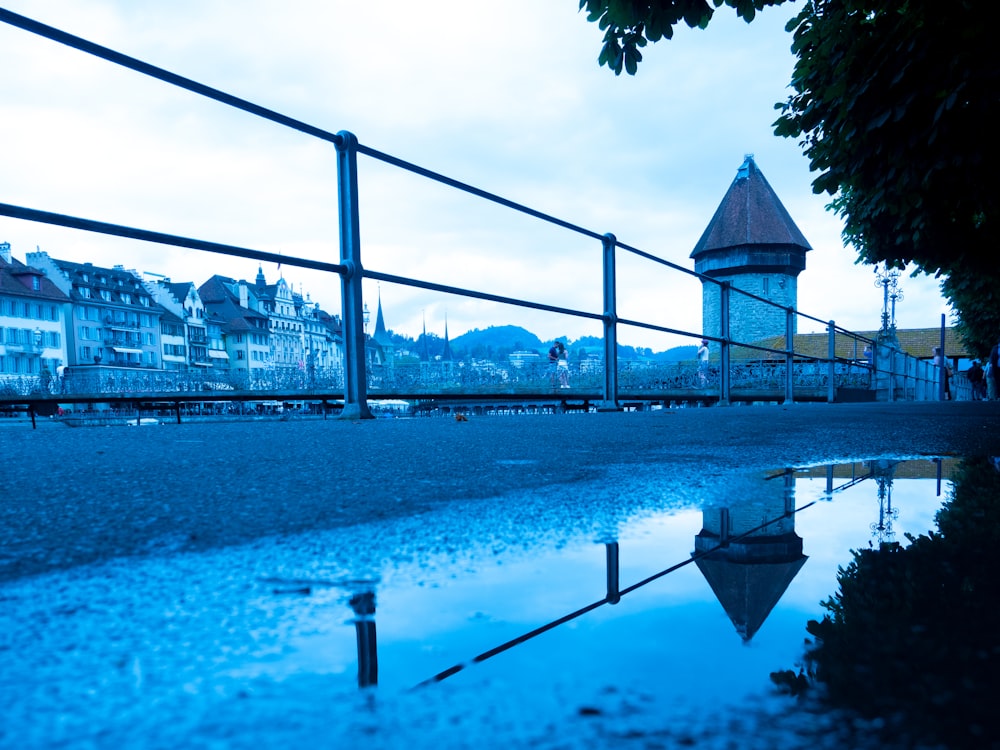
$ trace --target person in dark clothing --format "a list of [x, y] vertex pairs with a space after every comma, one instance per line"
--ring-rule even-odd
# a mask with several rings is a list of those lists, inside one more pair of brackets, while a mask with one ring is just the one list
[[988, 360], [987, 386], [988, 400], [996, 400], [1000, 391], [997, 384], [1000, 384], [1000, 352], [1000, 341], [991, 348]]

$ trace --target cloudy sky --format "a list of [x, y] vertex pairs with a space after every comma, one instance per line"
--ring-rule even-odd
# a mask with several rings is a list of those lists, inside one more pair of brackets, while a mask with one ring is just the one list
[[[796, 142], [773, 137], [774, 103], [785, 99], [793, 60], [784, 26], [795, 7], [765, 11], [749, 26], [722, 8], [705, 32], [680, 27], [674, 40], [648, 47], [637, 77], [617, 76], [596, 64], [602, 32], [578, 13], [576, 0], [511, 0], [505, 3], [453, 0], [348, 2], [344, 0], [6, 0], [5, 8], [330, 131], [350, 130], [363, 144], [602, 234], [611, 231], [624, 243], [691, 269], [691, 251], [749, 152], [813, 247], [799, 281], [799, 310], [854, 330], [878, 328], [883, 300], [871, 268], [855, 265], [856, 252], [841, 243], [839, 221], [811, 191], [808, 164]], [[4, 74], [0, 74], [0, 201], [294, 256], [337, 262], [336, 155], [332, 145], [163, 84], [1, 23]], [[600, 243], [446, 189], [362, 156], [359, 163], [362, 257], [365, 268], [592, 312], [602, 311]], [[130, 267], [200, 284], [214, 273], [252, 280], [258, 263], [0, 218], [0, 241], [10, 242], [16, 259], [38, 248], [59, 259]], [[442, 336], [446, 317], [451, 337], [475, 327], [517, 323], [545, 337], [600, 334], [594, 322], [366, 281], [365, 296], [373, 312], [380, 294], [389, 328], [415, 336], [422, 328]], [[696, 333], [702, 324], [699, 282], [619, 251], [619, 315]], [[932, 277], [904, 278], [896, 318], [902, 328], [936, 326], [947, 309]], [[269, 282], [281, 275], [328, 310], [340, 311], [339, 279], [283, 265], [263, 264]], [[619, 341], [659, 349], [688, 341], [625, 328]]]

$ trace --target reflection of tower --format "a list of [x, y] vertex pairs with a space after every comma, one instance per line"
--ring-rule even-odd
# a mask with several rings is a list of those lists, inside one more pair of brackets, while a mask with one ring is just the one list
[[[753, 342], [774, 335], [784, 336], [786, 332], [786, 308], [797, 308], [797, 276], [805, 269], [807, 252], [810, 246], [755, 163], [752, 155], [748, 154], [717, 210], [691, 254], [697, 272], [769, 301], [771, 306], [742, 294], [731, 294], [729, 299], [730, 339], [740, 342]], [[719, 284], [703, 281], [703, 333], [721, 335], [721, 296]]]
[[355, 615], [354, 623], [356, 630], [358, 658], [358, 684], [361, 688], [378, 685], [378, 672], [376, 626], [374, 618], [375, 610], [375, 593], [371, 589], [353, 595], [349, 601], [351, 607]]
[[872, 536], [877, 540], [880, 547], [884, 544], [890, 544], [894, 541], [895, 535], [892, 526], [892, 521], [898, 517], [898, 510], [892, 507], [892, 487], [895, 469], [898, 462], [892, 461], [880, 460], [871, 462], [872, 473], [877, 482], [878, 488], [879, 516], [878, 521], [871, 524]]
[[696, 563], [743, 640], [747, 643], [759, 629], [807, 559], [803, 554], [802, 540], [794, 531], [794, 474], [789, 470], [784, 473], [782, 483], [762, 496], [752, 492], [744, 501], [734, 501], [726, 507], [706, 507], [703, 511], [703, 528], [695, 540], [695, 553], [705, 555], [696, 559]]

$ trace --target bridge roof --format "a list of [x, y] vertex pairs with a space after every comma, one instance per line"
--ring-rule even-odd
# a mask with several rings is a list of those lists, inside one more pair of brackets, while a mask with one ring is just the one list
[[[896, 333], [901, 350], [912, 356], [922, 359], [929, 359], [933, 357], [933, 348], [940, 345], [941, 328], [920, 328], [918, 329], [897, 329]], [[825, 333], [795, 334], [793, 342], [795, 351], [802, 355], [824, 358], [828, 356], [829, 336]], [[837, 357], [845, 359], [862, 359], [863, 344], [852, 337], [839, 334], [835, 338], [835, 352]], [[949, 358], [966, 358], [972, 356], [954, 328], [950, 327], [945, 329], [945, 355]], [[769, 359], [781, 356], [734, 346], [733, 359]], [[752, 343], [774, 349], [785, 349], [785, 336], [773, 336]], [[862, 337], [873, 340], [878, 336], [879, 331], [861, 331], [856, 334]]]
[[793, 246], [807, 252], [811, 247], [755, 163], [751, 154], [747, 155], [727, 193], [690, 256], [696, 258], [710, 252], [750, 245]]

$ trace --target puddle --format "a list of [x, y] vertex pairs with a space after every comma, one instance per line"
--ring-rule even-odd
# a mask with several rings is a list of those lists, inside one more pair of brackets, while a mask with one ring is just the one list
[[726, 747], [739, 734], [741, 747], [821, 745], [825, 716], [789, 711], [793, 699], [775, 694], [769, 675], [801, 665], [807, 621], [820, 618], [852, 551], [927, 533], [949, 492], [957, 458], [862, 462], [735, 477], [672, 495], [646, 489], [644, 502], [595, 515], [570, 508], [593, 509], [602, 489], [579, 487], [568, 498], [506, 498], [484, 513], [483, 505], [457, 504], [434, 514], [294, 538], [274, 539], [210, 554], [172, 555], [82, 568], [0, 586], [0, 703], [6, 706], [0, 746], [173, 747], [298, 746], [308, 741], [331, 747], [667, 746]]

